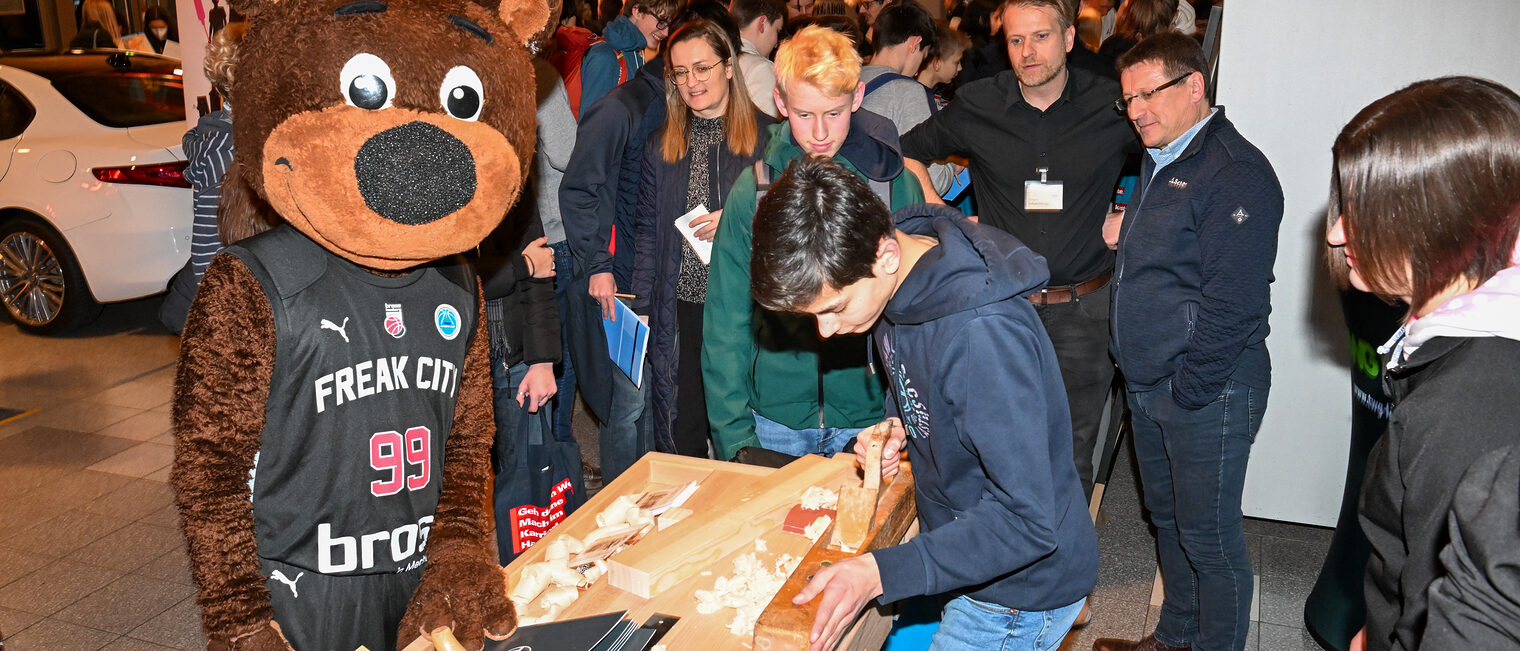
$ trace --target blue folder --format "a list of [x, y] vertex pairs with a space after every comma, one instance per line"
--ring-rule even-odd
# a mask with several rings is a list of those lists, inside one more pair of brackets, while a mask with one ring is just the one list
[[629, 307], [621, 299], [613, 299], [616, 306], [616, 322], [603, 317], [603, 325], [607, 340], [609, 356], [616, 366], [637, 386], [641, 387], [644, 364], [647, 348], [649, 329]]

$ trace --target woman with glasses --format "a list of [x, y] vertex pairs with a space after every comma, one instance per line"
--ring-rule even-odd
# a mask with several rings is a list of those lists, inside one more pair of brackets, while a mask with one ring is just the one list
[[703, 306], [707, 277], [707, 265], [676, 225], [676, 219], [700, 208], [700, 215], [691, 221], [698, 246], [710, 243], [717, 229], [725, 198], [740, 172], [752, 166], [765, 148], [766, 131], [759, 127], [772, 121], [750, 102], [736, 59], [738, 51], [721, 26], [703, 18], [682, 25], [667, 40], [666, 124], [645, 144], [637, 230], [632, 308], [648, 318], [652, 421], [657, 450], [708, 457], [708, 427], [700, 363]]
[[[1516, 444], [1520, 409], [1520, 269], [1516, 250], [1520, 219], [1520, 95], [1494, 82], [1468, 77], [1449, 77], [1418, 82], [1374, 102], [1355, 116], [1334, 142], [1329, 208], [1332, 261], [1353, 287], [1410, 305], [1408, 321], [1382, 349], [1395, 406], [1386, 433], [1371, 451], [1361, 492], [1360, 522], [1372, 550], [1365, 581], [1367, 649], [1514, 648], [1514, 639], [1497, 645], [1453, 632], [1457, 626], [1509, 625], [1515, 618], [1493, 606], [1516, 603], [1515, 532], [1463, 520], [1482, 513], [1489, 490], [1459, 491], [1458, 483]], [[1499, 480], [1513, 498], [1517, 478], [1513, 474]], [[1495, 503], [1513, 519], [1516, 505]], [[1490, 464], [1486, 481], [1493, 486], [1495, 468]], [[1511, 594], [1484, 594], [1490, 588]]]

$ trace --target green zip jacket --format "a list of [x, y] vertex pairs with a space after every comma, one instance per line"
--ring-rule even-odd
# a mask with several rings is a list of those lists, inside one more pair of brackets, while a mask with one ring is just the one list
[[[874, 372], [865, 334], [820, 340], [813, 317], [772, 312], [757, 307], [750, 293], [750, 266], [756, 187], [754, 170], [743, 171], [729, 193], [714, 241], [704, 313], [702, 369], [709, 420], [719, 458], [730, 459], [741, 447], [758, 445], [753, 412], [796, 430], [829, 427], [857, 428], [872, 425], [884, 418], [882, 381]], [[834, 159], [865, 178], [890, 184], [892, 210], [924, 201], [917, 178], [904, 170], [896, 131], [888, 120], [864, 110], [852, 114], [850, 134]], [[770, 125], [771, 137], [763, 157], [774, 183], [790, 162], [805, 155], [792, 136], [787, 122]]]

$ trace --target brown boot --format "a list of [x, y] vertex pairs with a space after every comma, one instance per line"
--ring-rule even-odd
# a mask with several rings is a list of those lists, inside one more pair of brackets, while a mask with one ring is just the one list
[[1191, 647], [1173, 647], [1156, 641], [1153, 635], [1147, 635], [1139, 641], [1132, 641], [1114, 638], [1103, 638], [1093, 642], [1093, 651], [1191, 651]]

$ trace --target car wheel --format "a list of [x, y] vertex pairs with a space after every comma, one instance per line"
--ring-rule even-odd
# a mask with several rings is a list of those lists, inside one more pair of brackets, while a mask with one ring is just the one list
[[37, 334], [55, 334], [86, 324], [99, 315], [102, 306], [94, 300], [72, 251], [62, 238], [45, 225], [26, 219], [14, 219], [0, 225], [0, 302], [22, 330]]

